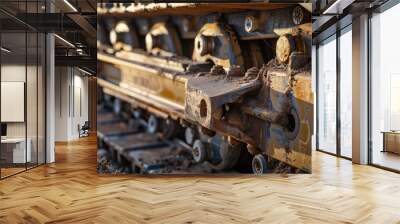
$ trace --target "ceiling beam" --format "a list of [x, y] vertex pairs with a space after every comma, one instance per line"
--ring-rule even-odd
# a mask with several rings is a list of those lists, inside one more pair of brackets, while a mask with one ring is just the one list
[[86, 18], [79, 14], [68, 14], [68, 17], [72, 20], [84, 30], [90, 37], [95, 38], [96, 38], [96, 28], [95, 28], [88, 22]]
[[81, 67], [85, 67], [90, 68], [90, 69], [95, 71], [97, 66], [97, 59], [90, 56], [55, 56], [55, 65], [58, 66], [68, 66]]

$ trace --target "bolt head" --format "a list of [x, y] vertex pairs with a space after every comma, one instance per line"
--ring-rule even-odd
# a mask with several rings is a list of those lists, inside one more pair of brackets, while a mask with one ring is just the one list
[[214, 46], [213, 37], [207, 36], [205, 36], [201, 34], [197, 36], [195, 42], [195, 46], [197, 50], [200, 54], [202, 56], [203, 56], [213, 51]]
[[145, 38], [145, 40], [147, 51], [150, 51], [155, 48], [161, 48], [162, 46], [162, 44], [161, 35], [154, 35], [150, 33], [148, 33]]
[[244, 27], [246, 32], [249, 33], [256, 31], [257, 29], [258, 28], [256, 19], [252, 16], [248, 16], [245, 18]]
[[303, 10], [301, 6], [298, 6], [294, 8], [292, 14], [293, 23], [296, 25], [302, 24], [300, 23], [302, 22], [304, 18], [304, 14]]

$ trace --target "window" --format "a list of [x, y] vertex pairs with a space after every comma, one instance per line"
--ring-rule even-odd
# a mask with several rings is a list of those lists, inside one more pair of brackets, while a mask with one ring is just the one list
[[340, 155], [348, 158], [352, 158], [352, 34], [351, 25], [341, 31], [340, 42], [340, 51], [339, 49], [340, 55], [339, 59], [340, 63], [340, 116]]
[[320, 43], [317, 52], [317, 104], [317, 137], [317, 149], [326, 152], [350, 159], [352, 156], [352, 26], [350, 25], [338, 32], [339, 36], [335, 35]]
[[400, 21], [400, 6], [399, 4], [381, 13], [373, 15], [371, 19], [371, 70], [370, 85], [371, 89], [370, 102], [370, 139], [372, 142], [372, 147], [370, 153], [371, 163], [380, 166], [396, 170], [400, 170], [400, 102], [399, 98], [400, 94], [400, 70], [398, 52], [400, 52], [400, 46], [398, 43], [398, 30], [392, 27], [398, 27], [398, 21]]

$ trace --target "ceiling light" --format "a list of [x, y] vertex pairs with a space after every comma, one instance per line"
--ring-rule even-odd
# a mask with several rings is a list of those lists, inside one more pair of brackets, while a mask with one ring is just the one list
[[93, 75], [93, 74], [89, 72], [78, 67], [78, 71], [79, 70], [84, 73], [90, 76]]
[[78, 11], [68, 0], [64, 0], [65, 4], [67, 4], [73, 11], [78, 12]]
[[60, 36], [56, 34], [53, 35], [58, 38], [58, 39], [62, 41], [66, 44], [73, 48], [75, 48], [75, 45], [65, 39]]
[[333, 4], [326, 9], [322, 14], [327, 15], [335, 15], [342, 14], [344, 9], [346, 8], [354, 2], [356, 0], [336, 0]]
[[4, 47], [1, 47], [1, 49], [0, 47], [1, 51], [3, 51], [7, 53], [10, 53], [12, 51]]
[[76, 48], [76, 52], [79, 54], [77, 55], [83, 55], [83, 50], [79, 48], [77, 50]]

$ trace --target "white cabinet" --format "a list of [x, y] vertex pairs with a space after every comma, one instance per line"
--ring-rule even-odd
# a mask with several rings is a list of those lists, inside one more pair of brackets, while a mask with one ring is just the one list
[[[6, 139], [2, 139], [1, 142], [2, 145], [7, 145], [7, 147], [12, 147], [12, 163], [20, 163], [31, 162], [32, 153], [31, 152], [32, 143], [31, 139], [28, 138], [25, 143], [25, 138], [8, 138]], [[27, 144], [26, 151], [25, 150], [25, 144]]]

